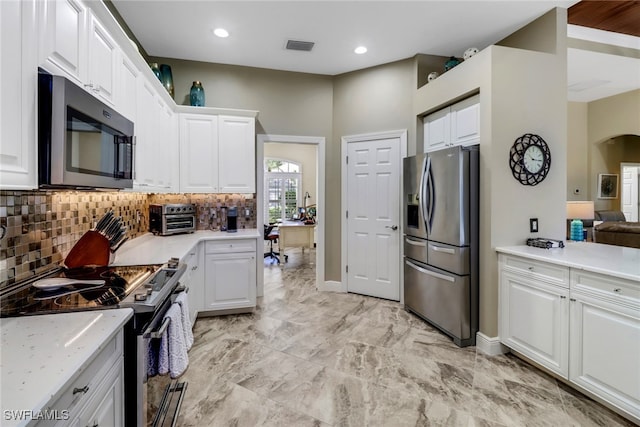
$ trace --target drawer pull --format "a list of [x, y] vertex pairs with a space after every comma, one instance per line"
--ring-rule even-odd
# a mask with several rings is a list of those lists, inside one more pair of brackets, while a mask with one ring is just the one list
[[450, 248], [444, 248], [433, 245], [431, 245], [431, 249], [435, 252], [438, 252], [450, 254], [455, 254], [455, 250]]
[[615, 288], [613, 291], [617, 293], [621, 293], [622, 291], [622, 289], [620, 288]]
[[74, 388], [72, 394], [74, 395], [80, 393], [87, 393], [89, 389], [88, 385], [85, 386], [81, 388]]
[[422, 247], [426, 247], [426, 242], [422, 242], [413, 240], [408, 238], [405, 238], [406, 243], [410, 244], [410, 245]]

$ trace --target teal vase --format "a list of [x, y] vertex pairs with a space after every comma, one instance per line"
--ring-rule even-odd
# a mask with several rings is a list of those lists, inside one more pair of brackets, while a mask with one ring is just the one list
[[174, 88], [171, 67], [166, 64], [161, 64], [159, 68], [162, 78], [161, 80], [163, 85], [172, 98], [174, 98]]
[[451, 56], [445, 63], [444, 67], [445, 71], [445, 72], [453, 68], [461, 63], [460, 59], [457, 58], [453, 56]]
[[570, 239], [574, 241], [583, 241], [584, 239], [584, 234], [583, 223], [582, 221], [578, 219], [574, 219], [571, 223], [570, 230]]
[[190, 105], [192, 106], [205, 107], [205, 95], [204, 90], [200, 81], [194, 81], [190, 90]]
[[158, 63], [151, 63], [149, 64], [151, 68], [151, 69], [158, 79], [162, 82], [162, 75], [160, 71]]

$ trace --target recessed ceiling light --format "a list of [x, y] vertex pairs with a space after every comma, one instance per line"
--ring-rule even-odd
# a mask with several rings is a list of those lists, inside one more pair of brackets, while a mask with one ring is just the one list
[[367, 52], [367, 48], [363, 46], [359, 46], [353, 51], [357, 54], [363, 54]]
[[229, 35], [228, 31], [222, 28], [218, 28], [214, 30], [214, 34], [219, 37], [224, 38], [228, 37]]

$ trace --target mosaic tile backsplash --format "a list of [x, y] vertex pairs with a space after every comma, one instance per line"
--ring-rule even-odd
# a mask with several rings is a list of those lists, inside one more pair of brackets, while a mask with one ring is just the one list
[[[5, 232], [0, 242], [0, 289], [38, 273], [48, 270], [61, 262], [84, 233], [95, 226], [95, 222], [110, 210], [122, 219], [127, 228], [127, 236], [132, 239], [148, 231], [148, 208], [150, 203], [193, 203], [197, 205], [198, 229], [220, 229], [220, 208], [224, 206], [235, 206], [239, 207], [238, 228], [256, 228], [255, 196], [232, 194], [152, 194], [125, 192], [35, 191], [0, 191], [0, 224]], [[244, 218], [245, 208], [249, 209], [249, 219]]]

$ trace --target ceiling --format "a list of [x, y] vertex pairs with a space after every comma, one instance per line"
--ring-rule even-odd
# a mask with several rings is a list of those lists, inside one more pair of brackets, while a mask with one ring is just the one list
[[[553, 1], [486, 1], [482, 0], [456, 1], [415, 0], [411, 1], [344, 1], [328, 0], [266, 1], [225, 1], [111, 0], [114, 5], [147, 53], [152, 56], [329, 75], [335, 75], [411, 57], [418, 53], [461, 57], [467, 48], [474, 47], [481, 49], [495, 43], [555, 7], [570, 8], [577, 0]], [[569, 53], [569, 80], [579, 91], [569, 91], [570, 101], [619, 94], [620, 85], [615, 85], [618, 92], [605, 91], [610, 83], [600, 83], [597, 93], [584, 82], [611, 81], [610, 77], [595, 73], [607, 71], [617, 58], [592, 57], [580, 52]], [[285, 50], [287, 40], [315, 42], [312, 52]], [[231, 35], [227, 38], [218, 38], [212, 32], [217, 27], [225, 28]], [[355, 54], [354, 49], [362, 44], [369, 49], [363, 56]], [[586, 3], [620, 3], [616, 2], [581, 2]]]

